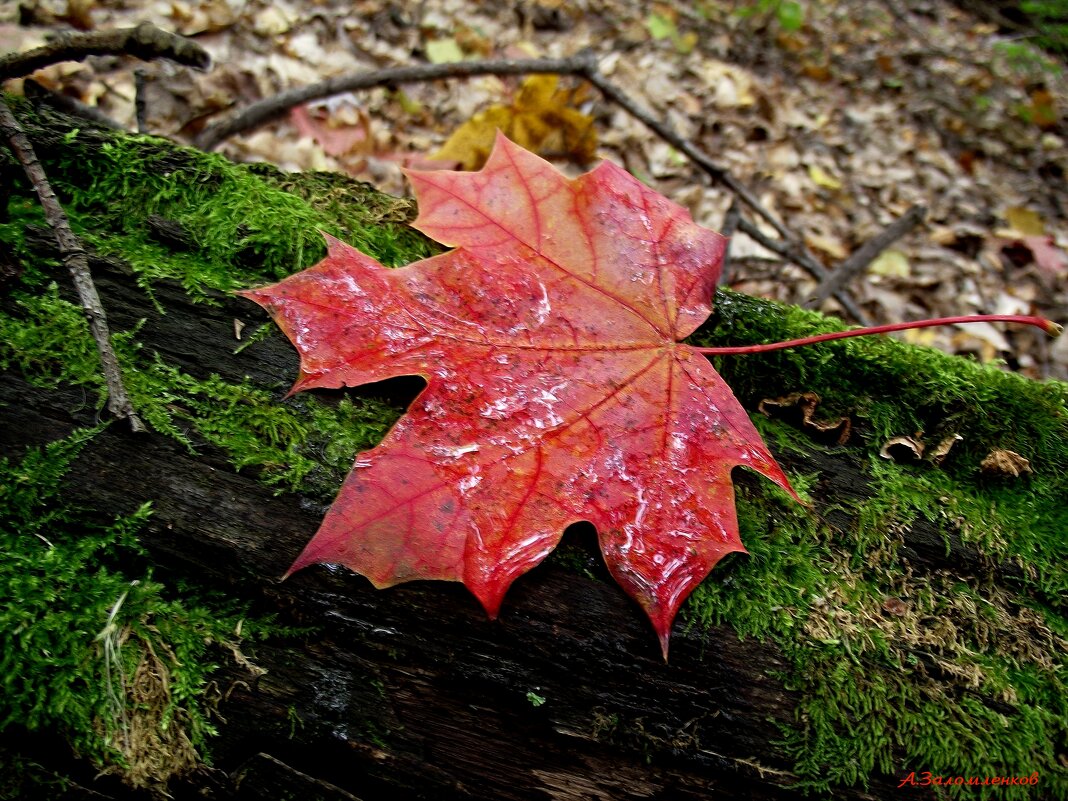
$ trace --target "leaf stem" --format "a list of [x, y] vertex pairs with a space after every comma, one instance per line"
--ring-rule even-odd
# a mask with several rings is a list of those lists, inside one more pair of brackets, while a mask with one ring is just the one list
[[759, 353], [864, 335], [886, 333], [904, 330], [944, 325], [981, 322], [1008, 322], [1034, 326], [1043, 330], [1052, 337], [1059, 336], [1063, 329], [1060, 325], [1041, 317], [1016, 315], [972, 315], [940, 318], [884, 325], [823, 334], [782, 342], [742, 346], [720, 347], [696, 347], [697, 351], [707, 355], [725, 355]]

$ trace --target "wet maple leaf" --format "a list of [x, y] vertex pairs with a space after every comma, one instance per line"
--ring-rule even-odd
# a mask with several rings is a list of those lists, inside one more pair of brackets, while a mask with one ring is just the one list
[[422, 375], [428, 385], [379, 446], [360, 454], [327, 516], [289, 572], [320, 562], [347, 565], [381, 588], [418, 578], [462, 581], [494, 617], [511, 582], [549, 555], [569, 523], [591, 521], [612, 575], [648, 613], [666, 654], [671, 623], [681, 602], [725, 554], [744, 550], [737, 531], [731, 470], [739, 465], [755, 469], [792, 494], [793, 490], [729, 388], [700, 351], [680, 343], [708, 317], [726, 239], [693, 223], [690, 214], [609, 162], [574, 180], [500, 136], [481, 172], [409, 172], [421, 209], [414, 227], [456, 250], [393, 270], [331, 237], [324, 261], [269, 288], [241, 293], [267, 308], [301, 353], [301, 370], [293, 390], [359, 385], [401, 375]]

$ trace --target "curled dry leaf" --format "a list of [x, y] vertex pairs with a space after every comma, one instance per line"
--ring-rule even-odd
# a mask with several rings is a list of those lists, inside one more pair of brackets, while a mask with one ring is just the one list
[[886, 441], [880, 450], [880, 456], [885, 459], [890, 459], [899, 463], [914, 463], [924, 460], [936, 465], [941, 464], [949, 453], [955, 444], [964, 438], [958, 434], [951, 434], [943, 437], [933, 449], [928, 450], [927, 445], [921, 437], [921, 432], [912, 437], [906, 436], [894, 437]]
[[845, 444], [849, 439], [852, 424], [850, 418], [844, 416], [836, 419], [822, 420], [815, 420], [815, 412], [821, 401], [820, 395], [813, 392], [796, 392], [783, 397], [772, 399], [763, 399], [758, 406], [758, 411], [770, 417], [778, 417], [797, 424], [810, 433], [814, 439], [839, 445]]
[[908, 604], [899, 598], [895, 597], [886, 597], [881, 606], [882, 610], [888, 614], [901, 617], [907, 614], [909, 609]]
[[887, 440], [880, 449], [880, 456], [885, 459], [892, 460], [899, 463], [908, 463], [919, 462], [923, 457], [925, 446], [920, 439], [907, 436], [898, 436]]
[[984, 474], [997, 477], [1018, 477], [1025, 473], [1029, 474], [1033, 472], [1028, 459], [1013, 451], [1005, 449], [994, 449], [982, 460], [980, 467]]
[[944, 437], [934, 449], [930, 451], [927, 455], [928, 460], [937, 465], [941, 464], [949, 453], [955, 444], [963, 440], [963, 436], [959, 434], [952, 434]]

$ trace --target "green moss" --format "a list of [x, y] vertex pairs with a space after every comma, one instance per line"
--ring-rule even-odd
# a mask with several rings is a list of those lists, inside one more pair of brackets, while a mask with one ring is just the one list
[[12, 296], [16, 309], [11, 313], [0, 312], [0, 367], [4, 370], [18, 369], [24, 377], [39, 386], [54, 387], [63, 382], [103, 384], [98, 354], [89, 333], [84, 313], [76, 306], [60, 298], [57, 284], [52, 282], [37, 294], [18, 291]]
[[[77, 451], [82, 436], [30, 454], [0, 478], [1, 535], [10, 558], [0, 572], [5, 690], [0, 725], [59, 730], [78, 752], [136, 785], [155, 786], [202, 758], [212, 730], [208, 679], [226, 648], [268, 627], [247, 620], [245, 607], [194, 586], [155, 582], [136, 543], [136, 530], [149, 508], [127, 519], [102, 524], [60, 503], [58, 479]], [[48, 174], [77, 231], [94, 255], [115, 257], [131, 267], [147, 293], [162, 278], [177, 281], [194, 300], [212, 301], [219, 293], [277, 278], [307, 266], [323, 254], [322, 229], [355, 243], [387, 264], [428, 256], [434, 247], [406, 224], [411, 205], [334, 178], [312, 176], [298, 193], [298, 181], [266, 167], [251, 169], [150, 138], [81, 130], [40, 151]], [[380, 400], [306, 394], [288, 400], [252, 383], [193, 377], [154, 353], [143, 352], [137, 328], [112, 333], [131, 400], [149, 426], [191, 448], [220, 447], [236, 468], [255, 471], [265, 482], [327, 500], [334, 495], [357, 452], [376, 444], [401, 412]], [[43, 217], [23, 178], [16, 178], [0, 219], [0, 237], [21, 267], [18, 281], [9, 285], [0, 312], [0, 365], [43, 387], [83, 387], [87, 402], [102, 410], [106, 396], [96, 351], [81, 309], [64, 299], [54, 281], [66, 279], [52, 255], [40, 256]], [[179, 225], [189, 238], [182, 247], [148, 237], [146, 220], [152, 213]], [[55, 138], [55, 130], [41, 127], [36, 135]], [[150, 684], [152, 675], [167, 679], [165, 687]], [[144, 705], [146, 692], [159, 702]]]
[[[255, 468], [264, 480], [285, 489], [301, 489], [326, 501], [334, 495], [351, 466], [354, 455], [377, 444], [402, 411], [376, 398], [328, 398], [305, 394], [284, 400], [247, 382], [229, 383], [215, 376], [198, 380], [158, 357], [146, 358], [140, 352], [132, 331], [115, 337], [131, 400], [146, 424], [194, 449], [206, 443], [221, 448], [235, 468]], [[18, 294], [18, 314], [0, 313], [0, 368], [16, 368], [39, 386], [75, 385], [92, 388], [102, 407], [105, 389], [96, 352], [80, 309], [60, 297], [54, 283], [41, 295]]]
[[298, 489], [324, 500], [332, 499], [352, 465], [355, 454], [377, 445], [402, 411], [378, 399], [342, 397], [335, 402], [306, 395], [280, 401], [275, 395], [246, 383], [232, 384], [213, 376], [200, 381], [157, 359], [146, 369], [136, 371], [136, 406], [143, 411], [146, 420], [157, 429], [193, 446], [195, 441], [187, 432], [190, 428], [198, 440], [223, 448], [235, 468], [256, 467], [265, 482], [290, 490]]
[[167, 586], [153, 578], [135, 535], [152, 510], [146, 505], [131, 515], [107, 521], [62, 503], [60, 482], [83, 444], [95, 432], [83, 431], [41, 449], [30, 450], [21, 461], [0, 460], [0, 546], [6, 556], [0, 568], [0, 676], [4, 677], [0, 705], [0, 731], [14, 725], [62, 732], [74, 749], [106, 770], [118, 772], [134, 786], [160, 786], [170, 775], [192, 768], [214, 729], [210, 717], [212, 703], [204, 693], [216, 660], [248, 638], [262, 636], [267, 623], [250, 617], [245, 606], [179, 583]]
[[[270, 166], [240, 167], [218, 155], [199, 152], [157, 138], [70, 127], [70, 121], [40, 112], [48, 118], [44, 122], [22, 104], [17, 104], [32, 138], [47, 145], [39, 155], [76, 233], [100, 255], [119, 258], [132, 267], [145, 287], [163, 277], [180, 282], [194, 297], [205, 298], [210, 290], [225, 292], [280, 278], [311, 265], [326, 253], [320, 230], [337, 236], [393, 267], [437, 252], [439, 248], [406, 224], [412, 213], [411, 201], [383, 196], [371, 187], [335, 175], [289, 176]], [[179, 247], [149, 236], [145, 220], [154, 215], [180, 227], [186, 241]], [[22, 199], [9, 205], [8, 215], [36, 215], [25, 179], [9, 166]], [[0, 166], [11, 157], [5, 151], [0, 154]], [[8, 223], [15, 230], [23, 220]]]
[[[828, 559], [827, 545], [820, 541], [817, 521], [805, 508], [798, 505], [782, 493], [755, 487], [755, 481], [741, 479], [737, 471], [734, 476], [740, 483], [737, 502], [740, 535], [749, 552], [748, 556], [732, 557], [694, 591], [683, 612], [691, 624], [710, 625], [730, 624], [742, 636], [766, 637], [774, 635], [791, 636], [799, 618], [803, 618], [814, 596], [825, 580], [820, 568]], [[791, 481], [802, 495], [808, 482], [804, 476], [792, 476]]]
[[[940, 776], [1028, 776], [1037, 770], [1042, 797], [1068, 799], [1068, 775], [1057, 753], [1068, 739], [1068, 644], [1064, 611], [1068, 481], [1061, 466], [1068, 464], [1068, 387], [1054, 382], [1039, 384], [994, 368], [883, 338], [851, 340], [794, 351], [717, 359], [717, 367], [747, 405], [800, 390], [818, 392], [826, 416], [850, 415], [868, 460], [869, 497], [811, 510], [799, 508], [760, 481], [741, 480], [738, 505], [742, 537], [751, 554], [719, 569], [695, 593], [685, 612], [693, 622], [730, 622], [741, 635], [774, 639], [791, 663], [783, 682], [800, 695], [795, 724], [784, 729], [782, 747], [795, 758], [801, 786], [822, 794], [839, 785], [866, 784], [873, 772], [903, 778], [912, 771]], [[816, 314], [723, 292], [717, 297], [718, 317], [694, 338], [702, 344], [737, 344], [788, 339], [837, 328], [840, 324]], [[971, 546], [988, 570], [961, 577], [946, 569], [919, 574], [901, 554], [902, 533], [921, 524], [941, 534], [946, 548]], [[877, 456], [885, 439], [919, 431], [935, 442], [948, 433], [964, 437], [943, 464], [898, 465]], [[978, 464], [995, 447], [1026, 455], [1036, 470], [1032, 476], [1011, 482], [983, 477]], [[781, 453], [810, 453], [821, 449], [781, 422], [757, 420], [762, 432]], [[1035, 797], [1029, 786], [949, 788], [949, 797]], [[995, 565], [1017, 566], [1016, 579], [995, 581]], [[807, 476], [805, 487], [818, 486], [820, 476]]]

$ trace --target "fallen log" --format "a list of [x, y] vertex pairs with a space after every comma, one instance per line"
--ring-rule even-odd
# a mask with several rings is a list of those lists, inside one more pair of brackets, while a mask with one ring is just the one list
[[[1068, 449], [1067, 391], [899, 343], [849, 341], [792, 353], [720, 361], [722, 372], [754, 414], [759, 401], [812, 391], [824, 396], [817, 418], [851, 418], [853, 433], [843, 446], [790, 417], [791, 403], [761, 424], [774, 452], [813, 504], [805, 511], [745, 471], [736, 471], [743, 539], [753, 556], [733, 556], [715, 570], [677, 621], [668, 665], [641, 611], [609, 580], [590, 529], [574, 526], [555, 555], [516, 583], [495, 622], [461, 586], [420, 581], [381, 592], [345, 569], [318, 566], [278, 580], [312, 533], [355, 452], [331, 455], [329, 442], [305, 430], [360, 408], [401, 410], [420, 388], [411, 381], [282, 400], [297, 369], [296, 355], [255, 306], [224, 291], [313, 263], [317, 224], [399, 263], [433, 251], [404, 225], [410, 208], [336, 176], [285, 176], [263, 167], [240, 167], [157, 140], [91, 129], [48, 111], [19, 113], [91, 254], [90, 265], [112, 328], [128, 337], [125, 368], [152, 431], [135, 435], [114, 423], [88, 439], [64, 480], [64, 500], [88, 514], [109, 517], [153, 504], [138, 537], [160, 576], [218, 590], [303, 629], [242, 646], [242, 658], [225, 658], [214, 680], [218, 734], [210, 743], [212, 763], [169, 780], [174, 797], [263, 797], [484, 799], [801, 798], [808, 787], [834, 798], [941, 797], [923, 776], [1035, 777], [1047, 798], [1065, 798], [1065, 625], [1063, 601]], [[0, 454], [10, 459], [100, 421], [94, 380], [52, 364], [47, 382], [26, 351], [8, 347], [0, 390]], [[0, 290], [4, 318], [43, 331], [49, 322], [29, 313], [26, 285], [48, 281], [50, 243], [26, 212], [28, 191], [4, 162], [10, 185], [7, 234], [18, 262]], [[738, 343], [798, 336], [831, 324], [813, 314], [724, 293], [701, 341]], [[917, 436], [930, 442], [964, 437], [941, 461], [882, 459], [878, 453], [891, 436]], [[1017, 478], [981, 470], [980, 462], [997, 449], [1027, 454], [1034, 472]], [[122, 798], [125, 790], [62, 761], [86, 792]], [[283, 410], [294, 428], [264, 433], [247, 411]], [[234, 321], [265, 332], [238, 352]], [[239, 449], [237, 431], [258, 437], [266, 456]], [[238, 423], [221, 398], [246, 411]]]

